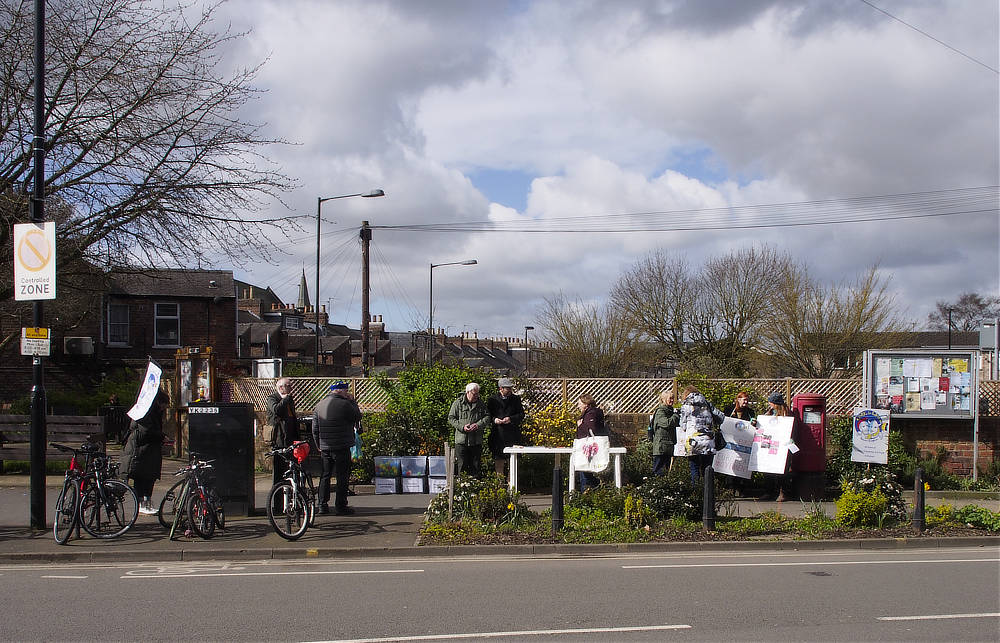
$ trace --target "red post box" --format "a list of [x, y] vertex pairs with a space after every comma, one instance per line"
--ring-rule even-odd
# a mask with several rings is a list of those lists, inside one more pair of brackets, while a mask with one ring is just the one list
[[793, 463], [794, 470], [802, 472], [824, 472], [826, 468], [826, 452], [825, 441], [826, 419], [826, 401], [825, 396], [816, 394], [797, 394], [792, 399], [792, 411], [799, 423], [795, 441], [800, 451], [794, 456]]

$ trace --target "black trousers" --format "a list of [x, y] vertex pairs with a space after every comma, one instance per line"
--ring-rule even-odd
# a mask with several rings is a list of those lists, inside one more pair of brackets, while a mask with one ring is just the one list
[[344, 510], [348, 505], [348, 490], [351, 465], [350, 447], [340, 449], [322, 449], [321, 454], [322, 471], [319, 481], [319, 500], [321, 505], [329, 505], [331, 476], [335, 475], [336, 483], [335, 508]]
[[481, 460], [482, 444], [472, 445], [455, 444], [456, 464], [456, 471], [459, 473], [465, 473], [476, 478], [481, 478]]
[[133, 488], [140, 500], [145, 497], [151, 497], [154, 484], [156, 479], [151, 477], [133, 477]]

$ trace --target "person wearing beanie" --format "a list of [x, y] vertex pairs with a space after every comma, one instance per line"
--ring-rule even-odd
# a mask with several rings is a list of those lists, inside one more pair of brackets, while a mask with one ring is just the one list
[[348, 486], [351, 468], [350, 450], [355, 441], [355, 428], [361, 420], [361, 413], [358, 405], [349, 391], [347, 382], [339, 381], [331, 385], [329, 393], [316, 405], [312, 427], [313, 436], [321, 453], [322, 471], [319, 481], [318, 513], [323, 514], [331, 513], [329, 505], [331, 477], [335, 475], [336, 479], [335, 510], [337, 515], [351, 515], [355, 511], [348, 506]]
[[[764, 474], [768, 482], [769, 491], [766, 497], [775, 498], [777, 502], [783, 502], [792, 498], [794, 494], [794, 479], [791, 467], [791, 453], [786, 460], [785, 470], [784, 474]], [[785, 401], [785, 396], [779, 392], [773, 392], [766, 398], [769, 408], [764, 414], [765, 416], [788, 417], [794, 417]], [[794, 421], [791, 438], [794, 443], [798, 422]]]

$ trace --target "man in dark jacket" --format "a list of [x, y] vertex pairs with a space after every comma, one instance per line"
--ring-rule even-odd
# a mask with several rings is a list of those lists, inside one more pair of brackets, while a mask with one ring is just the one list
[[[271, 435], [265, 433], [263, 441], [275, 449], [286, 447], [300, 439], [291, 382], [289, 378], [283, 377], [276, 380], [276, 390], [268, 395], [265, 399], [268, 427]], [[287, 469], [287, 462], [279, 456], [274, 456], [273, 465], [273, 484], [277, 484], [283, 477]]]
[[355, 511], [348, 506], [348, 487], [351, 465], [350, 449], [355, 444], [355, 427], [361, 422], [361, 413], [357, 403], [347, 389], [348, 385], [344, 382], [337, 382], [331, 385], [329, 394], [319, 402], [315, 409], [312, 427], [314, 439], [321, 452], [322, 472], [319, 483], [319, 514], [326, 514], [330, 513], [329, 504], [331, 475], [336, 475], [335, 514], [340, 515], [351, 515]]
[[520, 396], [513, 395], [513, 381], [508, 378], [501, 378], [498, 382], [499, 394], [491, 397], [486, 404], [493, 422], [488, 444], [494, 459], [495, 472], [501, 476], [506, 476], [506, 457], [503, 452], [504, 448], [523, 443], [521, 428], [525, 415]]

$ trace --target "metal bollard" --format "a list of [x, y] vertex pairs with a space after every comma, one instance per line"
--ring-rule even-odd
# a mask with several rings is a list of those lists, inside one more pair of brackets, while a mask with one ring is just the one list
[[912, 525], [918, 532], [922, 532], [925, 528], [925, 493], [922, 468], [917, 468], [914, 474], [914, 507], [912, 519]]
[[714, 531], [716, 519], [715, 506], [714, 479], [714, 468], [710, 465], [705, 468], [704, 477], [703, 508], [703, 526], [706, 531]]
[[557, 465], [553, 470], [552, 495], [552, 533], [554, 537], [562, 528], [564, 523], [563, 504], [563, 489], [561, 475], [561, 468]]

